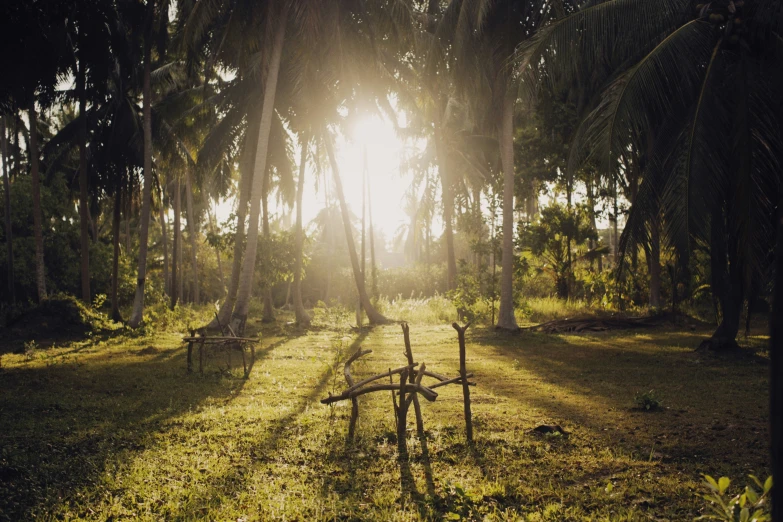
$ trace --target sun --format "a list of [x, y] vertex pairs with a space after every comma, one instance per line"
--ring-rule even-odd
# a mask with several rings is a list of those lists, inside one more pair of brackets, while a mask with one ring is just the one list
[[[376, 115], [368, 115], [356, 120], [346, 131], [344, 135], [338, 135], [335, 144], [335, 152], [346, 199], [351, 211], [357, 218], [361, 218], [362, 210], [362, 191], [366, 155], [367, 180], [369, 184], [369, 196], [371, 200], [373, 225], [379, 231], [390, 241], [400, 224], [406, 220], [402, 205], [402, 201], [409, 179], [400, 173], [401, 160], [404, 156], [405, 143], [397, 136], [393, 123], [386, 118]], [[309, 206], [317, 212], [323, 205], [324, 197], [322, 193], [316, 194], [312, 187], [305, 195], [307, 201], [313, 202]]]

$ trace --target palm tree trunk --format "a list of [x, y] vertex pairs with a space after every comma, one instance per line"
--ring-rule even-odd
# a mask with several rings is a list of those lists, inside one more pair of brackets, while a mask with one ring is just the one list
[[230, 322], [238, 291], [243, 256], [245, 245], [245, 224], [247, 216], [248, 203], [250, 198], [261, 118], [261, 110], [250, 110], [248, 125], [245, 136], [240, 167], [241, 176], [239, 184], [239, 196], [236, 210], [237, 222], [232, 263], [232, 269], [228, 287], [226, 297], [218, 313], [217, 318], [210, 323], [209, 328], [218, 328], [218, 321], [224, 326]]
[[10, 178], [8, 142], [6, 134], [6, 128], [7, 116], [2, 116], [2, 126], [0, 139], [2, 140], [2, 151], [3, 171], [4, 201], [5, 237], [6, 242], [8, 289], [9, 302], [13, 304], [15, 300], [13, 241], [11, 213], [10, 182]]
[[177, 245], [177, 266], [179, 271], [178, 290], [179, 301], [184, 304], [188, 302], [185, 290], [185, 267], [183, 249], [184, 240], [183, 239], [181, 223], [181, 214], [182, 210], [181, 201], [181, 193], [182, 189], [181, 182], [178, 181], [177, 186], [178, 191], [180, 194], [179, 198], [176, 202], [178, 211], [180, 218], [178, 221], [177, 234], [178, 238]]
[[[263, 236], [267, 242], [270, 240], [270, 231], [268, 207], [268, 203], [269, 187], [271, 175], [271, 169], [267, 167], [264, 177], [262, 201], [262, 228]], [[272, 297], [272, 290], [271, 285], [267, 283], [263, 287], [264, 297], [264, 307], [262, 321], [266, 323], [274, 322], [275, 318], [274, 311], [274, 305]]]
[[87, 118], [85, 113], [86, 99], [85, 74], [83, 60], [79, 60], [77, 75], [77, 88], [79, 99], [79, 114], [81, 119], [79, 127], [78, 143], [79, 151], [79, 171], [78, 175], [79, 185], [80, 244], [80, 266], [82, 302], [91, 303], [89, 261], [89, 238], [90, 218], [88, 204], [88, 187], [86, 154]]
[[[133, 309], [129, 322], [130, 328], [136, 328], [142, 323], [144, 307], [144, 294], [146, 278], [146, 266], [148, 247], [148, 236], [151, 211], [151, 189], [153, 180], [152, 165], [152, 137], [151, 114], [151, 31], [147, 28], [144, 45], [143, 98], [143, 166], [144, 178], [142, 192], [142, 203], [139, 239], [139, 251], [137, 283]], [[154, 10], [154, 0], [149, 0], [147, 9]], [[151, 19], [148, 24], [152, 24]]]
[[[222, 290], [222, 292], [225, 292], [225, 282], [221, 256], [219, 244], [215, 244], [215, 249], [218, 272], [219, 279]], [[207, 214], [208, 216], [210, 229], [213, 234], [217, 234], [218, 230], [216, 226], [216, 222], [217, 220], [216, 215], [214, 221], [212, 215], [211, 210], [208, 205], [207, 210]]]
[[34, 99], [30, 104], [29, 110], [30, 140], [30, 152], [33, 210], [36, 274], [36, 283], [39, 303], [47, 298], [45, 279], [44, 250], [42, 226], [42, 211], [40, 199], [40, 187], [38, 139], [37, 124], [37, 116]]
[[[171, 282], [170, 287], [170, 308], [174, 311], [181, 292], [181, 288], [178, 279], [178, 272], [181, 262], [181, 225], [180, 221], [181, 203], [181, 189], [179, 177], [174, 183], [174, 209], [173, 234], [172, 257]], [[182, 280], [182, 274], [179, 274], [179, 280]]]
[[773, 520], [783, 520], [783, 453], [783, 398], [783, 191], [781, 191], [778, 209], [777, 231], [774, 292], [770, 317], [770, 400], [771, 442], [771, 462], [773, 481], [776, 485], [772, 489], [772, 514]]
[[245, 253], [240, 274], [237, 298], [232, 317], [232, 321], [236, 326], [235, 330], [239, 335], [243, 334], [249, 308], [258, 246], [258, 226], [264, 178], [267, 164], [269, 140], [273, 116], [276, 91], [285, 34], [288, 3], [285, 3], [274, 41], [265, 84], [262, 114], [259, 129], [255, 166], [250, 197], [250, 215]]
[[122, 318], [119, 307], [118, 292], [119, 265], [120, 247], [120, 227], [122, 202], [121, 199], [122, 190], [118, 185], [115, 189], [115, 193], [112, 224], [112, 236], [113, 250], [111, 292], [111, 319], [117, 322], [122, 322]]
[[161, 190], [160, 199], [159, 216], [161, 229], [163, 252], [163, 266], [164, 288], [164, 292], [168, 295], [170, 295], [169, 264], [168, 247], [168, 233], [166, 219], [166, 207], [164, 203], [164, 195], [163, 190]]
[[362, 305], [367, 315], [370, 324], [384, 324], [390, 321], [379, 313], [374, 307], [370, 301], [366, 291], [354, 242], [350, 221], [350, 215], [343, 191], [338, 166], [334, 155], [333, 146], [330, 137], [326, 136], [325, 143], [331, 166], [336, 189], [340, 205], [343, 223], [348, 249], [358, 293]]
[[307, 156], [307, 148], [309, 145], [309, 136], [304, 134], [301, 144], [301, 151], [299, 177], [297, 181], [295, 239], [295, 255], [294, 280], [293, 297], [296, 322], [299, 325], [306, 325], [310, 323], [311, 319], [304, 307], [302, 300], [302, 294], [301, 290], [303, 271], [303, 253], [304, 241], [302, 208]]
[[443, 203], [443, 210], [444, 232], [446, 238], [447, 252], [447, 289], [451, 290], [456, 288], [457, 271], [454, 244], [453, 219], [454, 209], [454, 200], [453, 189], [449, 173], [447, 169], [447, 160], [445, 146], [443, 139], [441, 121], [441, 115], [438, 108], [436, 108], [433, 124], [434, 134], [438, 164], [438, 168], [441, 179]]
[[188, 215], [187, 215], [189, 239], [191, 248], [192, 278], [192, 283], [193, 287], [192, 294], [193, 302], [200, 303], [200, 297], [198, 275], [197, 252], [197, 242], [196, 238], [198, 231], [197, 232], [196, 219], [193, 201], [193, 187], [191, 177], [190, 166], [186, 164], [185, 180], [186, 178], [186, 202]]
[[[367, 155], [366, 144], [363, 150], [362, 192], [362, 206], [361, 229], [361, 256], [360, 260], [361, 264], [361, 277], [364, 284], [366, 285], [366, 195], [367, 189], [366, 185], [367, 171]], [[359, 300], [357, 304], [357, 325], [361, 328], [363, 321], [363, 312], [361, 300]]]
[[649, 260], [650, 284], [649, 306], [654, 309], [659, 309], [661, 306], [661, 276], [660, 253], [661, 246], [660, 243], [660, 220], [655, 216], [650, 224], [651, 230]]
[[514, 312], [513, 289], [513, 272], [514, 250], [513, 238], [514, 232], [514, 164], [513, 137], [513, 122], [514, 96], [510, 89], [505, 96], [498, 133], [500, 140], [500, 153], [504, 179], [503, 198], [503, 241], [501, 267], [500, 303], [498, 315], [497, 327], [508, 330], [518, 330]]
[[367, 180], [367, 198], [368, 208], [369, 230], [370, 255], [371, 273], [371, 297], [376, 299], [378, 298], [377, 275], [377, 269], [375, 253], [374, 230], [373, 226], [371, 188], [369, 172], [368, 171]]

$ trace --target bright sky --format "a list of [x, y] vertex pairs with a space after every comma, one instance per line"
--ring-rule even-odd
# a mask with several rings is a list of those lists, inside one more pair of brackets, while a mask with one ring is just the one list
[[[363, 147], [367, 146], [367, 157], [373, 212], [373, 227], [382, 230], [387, 240], [391, 241], [398, 227], [407, 220], [402, 208], [403, 197], [411, 179], [409, 175], [400, 176], [400, 164], [403, 158], [404, 143], [398, 138], [391, 122], [379, 116], [369, 116], [362, 120], [350, 131], [348, 136], [338, 136], [334, 147], [346, 199], [351, 210], [357, 217], [361, 217], [362, 197]], [[316, 180], [316, 171], [308, 164], [303, 201], [303, 220], [306, 227], [324, 206], [323, 179]], [[217, 212], [219, 221], [226, 221], [236, 202], [232, 199], [219, 204]], [[270, 198], [270, 213], [274, 216], [279, 216], [281, 211], [275, 198]], [[334, 186], [331, 169], [326, 161], [322, 168], [329, 177], [328, 183], [331, 192]], [[294, 156], [298, 161], [299, 155], [298, 149]], [[332, 191], [332, 199], [337, 196]]]

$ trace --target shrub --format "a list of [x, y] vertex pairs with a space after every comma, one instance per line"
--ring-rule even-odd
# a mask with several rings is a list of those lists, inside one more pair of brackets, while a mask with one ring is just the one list
[[708, 502], [708, 508], [711, 512], [697, 518], [696, 520], [715, 520], [727, 522], [768, 522], [772, 520], [768, 498], [774, 481], [770, 475], [763, 484], [755, 475], [748, 475], [758, 489], [751, 485], [746, 486], [744, 492], [730, 498], [728, 496], [728, 490], [731, 480], [727, 477], [722, 477], [717, 481], [709, 475], [704, 475], [704, 482], [710, 493], [699, 495]]
[[661, 408], [662, 404], [661, 400], [657, 396], [655, 390], [649, 390], [649, 391], [638, 393], [635, 396], [634, 401], [638, 408], [647, 411], [655, 411]]

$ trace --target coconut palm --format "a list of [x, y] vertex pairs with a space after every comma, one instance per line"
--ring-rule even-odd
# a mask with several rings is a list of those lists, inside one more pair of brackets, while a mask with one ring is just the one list
[[782, 1], [715, 1], [695, 7], [686, 0], [666, 0], [654, 3], [617, 0], [593, 4], [549, 26], [519, 50], [522, 73], [532, 80], [541, 79], [544, 86], [555, 88], [574, 79], [583, 67], [599, 64], [607, 84], [601, 100], [581, 126], [574, 149], [582, 151], [581, 158], [598, 160], [606, 176], [617, 176], [621, 164], [636, 164], [642, 177], [620, 245], [626, 255], [658, 233], [685, 265], [694, 242], [708, 247], [711, 259], [712, 289], [721, 311], [721, 322], [705, 346], [718, 350], [735, 346], [741, 308], [749, 290], [746, 281], [762, 277], [768, 265], [780, 173], [780, 160], [783, 143], [779, 130], [782, 119], [775, 93], [783, 84], [774, 43], [779, 42], [783, 20]]
[[[447, 58], [459, 92], [467, 94], [467, 98], [473, 106], [472, 111], [481, 128], [493, 128], [498, 136], [499, 150], [503, 175], [503, 250], [501, 280], [501, 296], [497, 327], [514, 331], [517, 327], [514, 315], [513, 288], [514, 180], [514, 111], [517, 98], [512, 71], [508, 64], [516, 46], [532, 36], [542, 23], [556, 14], [556, 8], [568, 3], [546, 1], [530, 2], [482, 0], [458, 0], [450, 3], [436, 32], [442, 42], [449, 45], [451, 50]], [[482, 118], [488, 123], [482, 124]]]

